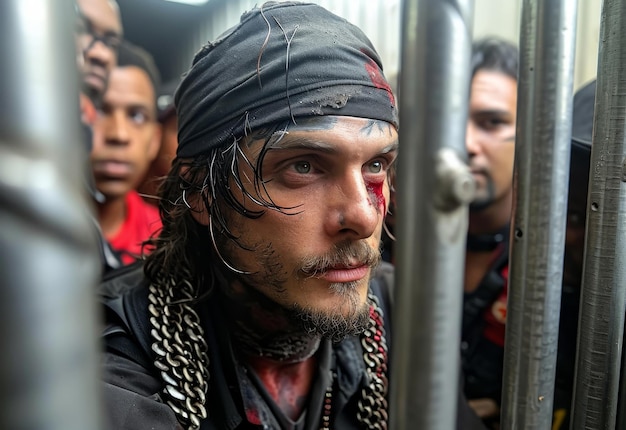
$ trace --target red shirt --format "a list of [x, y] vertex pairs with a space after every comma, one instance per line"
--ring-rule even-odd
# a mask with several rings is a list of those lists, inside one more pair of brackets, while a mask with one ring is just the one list
[[146, 251], [142, 249], [142, 242], [155, 235], [162, 227], [158, 209], [154, 206], [147, 203], [142, 199], [136, 191], [130, 191], [125, 198], [126, 206], [126, 218], [123, 224], [117, 233], [113, 236], [107, 238], [112, 248], [121, 254], [122, 261], [125, 265], [132, 263]]

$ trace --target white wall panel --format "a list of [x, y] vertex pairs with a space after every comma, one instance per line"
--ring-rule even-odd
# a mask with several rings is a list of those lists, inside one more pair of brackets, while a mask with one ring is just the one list
[[[599, 38], [600, 16], [602, 0], [578, 0], [577, 48], [576, 53], [574, 87], [576, 89], [595, 77], [597, 68], [597, 58]], [[523, 0], [475, 0], [474, 29], [474, 37], [480, 37], [492, 35], [499, 36], [516, 44], [519, 39], [520, 25]]]
[[[382, 57], [386, 75], [393, 81], [397, 75], [400, 55], [401, 7], [402, 0], [309, 0], [328, 9], [358, 26], [366, 33]], [[596, 75], [601, 4], [602, 0], [579, 0], [579, 12], [575, 74], [574, 84], [576, 89]], [[475, 0], [475, 8], [473, 26], [474, 37], [481, 37], [490, 35], [499, 36], [517, 44], [520, 30], [520, 17], [523, 0]], [[206, 42], [214, 39], [228, 28], [237, 23], [241, 14], [263, 1], [255, 0], [212, 0], [213, 6], [209, 17], [196, 31], [188, 46], [181, 47], [179, 62], [181, 70], [187, 70], [194, 53]]]

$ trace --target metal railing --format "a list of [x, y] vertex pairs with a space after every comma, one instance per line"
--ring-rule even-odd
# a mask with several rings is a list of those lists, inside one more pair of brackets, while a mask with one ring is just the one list
[[95, 305], [94, 286], [100, 274], [94, 225], [90, 222], [83, 177], [87, 161], [86, 148], [79, 133], [78, 82], [74, 36], [74, 17], [73, 2], [66, 0], [3, 0], [0, 4], [0, 57], [2, 61], [0, 83], [0, 343], [0, 428], [15, 430], [83, 430], [100, 428], [100, 407], [98, 398], [97, 309]]
[[397, 264], [391, 373], [391, 428], [406, 429], [453, 429], [456, 424], [456, 397], [458, 390], [459, 360], [459, 345], [463, 273], [469, 202], [473, 199], [474, 184], [466, 163], [465, 135], [468, 107], [470, 77], [472, 0], [424, 0], [416, 2], [405, 1], [403, 13], [403, 31], [402, 72], [400, 78], [400, 156], [398, 165], [397, 206], [399, 232], [396, 245]]

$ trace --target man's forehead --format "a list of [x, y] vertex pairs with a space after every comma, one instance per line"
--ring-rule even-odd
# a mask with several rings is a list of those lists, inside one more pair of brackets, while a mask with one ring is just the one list
[[[267, 142], [267, 149], [292, 149], [302, 147], [324, 151], [333, 151], [334, 145], [333, 140], [340, 128], [344, 134], [348, 129], [350, 134], [358, 140], [358, 135], [380, 136], [385, 143], [392, 143], [389, 150], [393, 150], [394, 144], [397, 144], [397, 134], [393, 125], [385, 121], [372, 119], [336, 116], [320, 116], [316, 117], [308, 117], [295, 119], [285, 127], [276, 130]], [[309, 139], [309, 135], [316, 136]]]
[[110, 32], [118, 34], [122, 34], [122, 26], [117, 3], [111, 0], [77, 0], [80, 11], [83, 16], [89, 20], [91, 24], [101, 31], [106, 32]]
[[109, 80], [109, 88], [107, 92], [114, 90], [127, 93], [142, 93], [149, 97], [156, 106], [156, 99], [154, 87], [150, 78], [146, 71], [139, 67], [132, 65], [128, 66], [119, 66], [114, 68], [111, 72]]
[[301, 131], [306, 132], [330, 130], [335, 129], [338, 125], [345, 126], [352, 123], [358, 129], [365, 128], [374, 127], [380, 130], [384, 130], [390, 128], [395, 130], [395, 126], [385, 121], [376, 119], [355, 117], [326, 115], [322, 116], [305, 117], [295, 119], [286, 127], [286, 131], [293, 132]]

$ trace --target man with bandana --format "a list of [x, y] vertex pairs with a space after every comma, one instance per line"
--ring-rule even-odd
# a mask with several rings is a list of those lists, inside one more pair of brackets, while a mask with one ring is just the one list
[[[106, 351], [103, 368], [107, 417], [112, 429], [212, 429], [386, 429], [388, 424], [388, 371], [390, 344], [390, 288], [374, 274], [380, 258], [380, 235], [389, 200], [389, 176], [398, 152], [398, 118], [394, 96], [383, 74], [380, 58], [366, 36], [356, 27], [312, 3], [268, 3], [242, 15], [240, 23], [200, 49], [176, 93], [175, 101], [179, 122], [179, 147], [169, 175], [161, 189], [160, 206], [163, 228], [143, 266], [110, 280], [122, 294], [107, 299]], [[459, 398], [461, 429], [477, 422]]]

